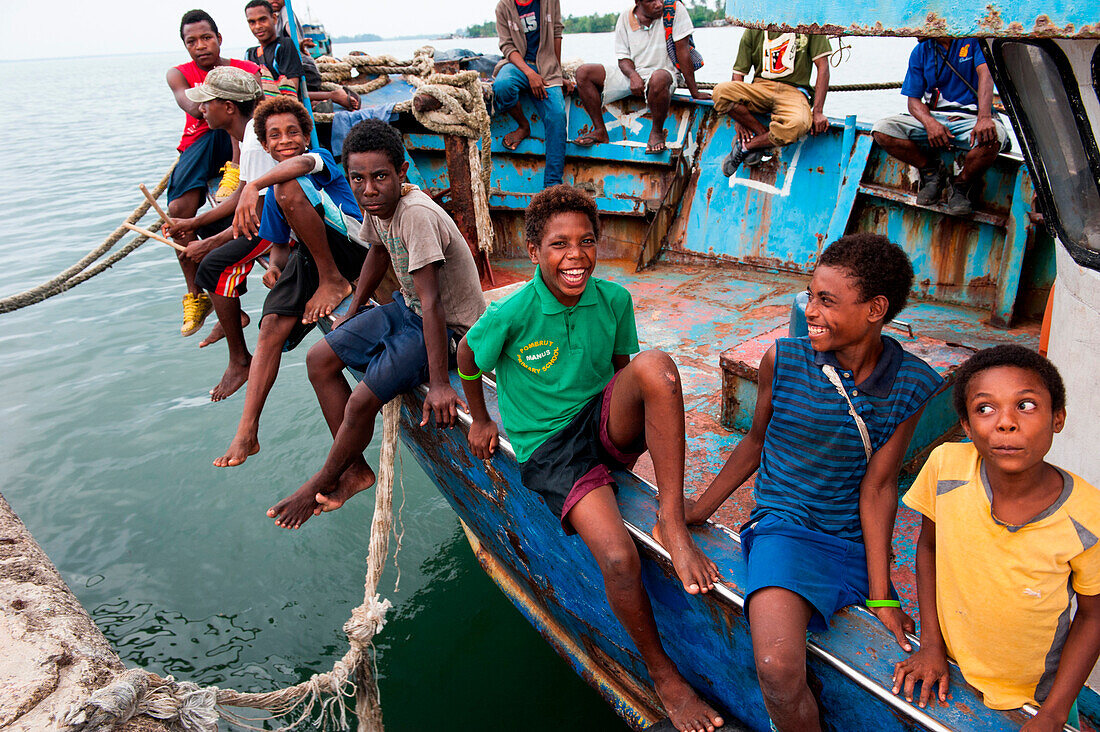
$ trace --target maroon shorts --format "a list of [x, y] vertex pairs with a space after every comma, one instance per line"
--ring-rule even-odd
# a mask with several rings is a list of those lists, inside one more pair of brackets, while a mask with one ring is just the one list
[[546, 439], [520, 467], [521, 478], [526, 487], [542, 496], [550, 510], [559, 517], [565, 534], [576, 533], [566, 517], [577, 502], [591, 491], [605, 485], [616, 486], [609, 472], [614, 469], [630, 469], [646, 449], [644, 434], [624, 452], [611, 442], [607, 429], [610, 401], [617, 373], [602, 391], [587, 403], [569, 424]]

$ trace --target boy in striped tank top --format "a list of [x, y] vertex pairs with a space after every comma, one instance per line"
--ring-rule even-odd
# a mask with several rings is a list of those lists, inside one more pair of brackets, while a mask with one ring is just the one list
[[944, 383], [934, 370], [881, 331], [904, 307], [913, 281], [913, 269], [904, 251], [881, 235], [862, 233], [842, 237], [822, 252], [808, 289], [808, 337], [778, 339], [764, 357], [759, 367], [758, 399], [751, 429], [704, 493], [686, 507], [688, 523], [702, 522], [756, 471], [754, 512], [740, 534], [747, 564], [746, 607], [762, 694], [775, 727], [783, 732], [820, 730], [818, 707], [806, 681], [806, 631], [825, 631], [831, 615], [846, 605], [865, 604], [893, 632], [901, 648], [911, 650], [904, 633], [913, 630], [913, 622], [901, 609], [889, 579], [890, 544], [897, 507], [897, 478], [904, 455], [925, 403]]

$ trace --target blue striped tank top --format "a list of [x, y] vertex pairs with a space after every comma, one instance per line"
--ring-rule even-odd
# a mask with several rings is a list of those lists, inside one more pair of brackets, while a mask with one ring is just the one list
[[772, 394], [773, 413], [766, 430], [762, 455], [754, 491], [756, 505], [749, 523], [769, 513], [812, 530], [855, 541], [863, 540], [859, 514], [859, 489], [868, 466], [862, 440], [845, 401], [820, 368], [824, 364], [833, 364], [854, 406], [866, 424], [874, 452], [885, 445], [898, 426], [924, 405], [940, 388], [944, 381], [930, 365], [904, 350], [894, 338], [882, 336], [884, 350], [872, 374], [858, 386], [853, 380], [854, 374], [840, 366], [832, 352], [815, 352], [806, 337], [777, 339]]

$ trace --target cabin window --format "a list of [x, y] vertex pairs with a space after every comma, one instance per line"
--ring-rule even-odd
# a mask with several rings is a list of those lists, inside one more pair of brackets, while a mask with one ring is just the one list
[[1078, 68], [1077, 73], [1088, 80], [1079, 86], [1069, 62], [1058, 47], [1048, 42], [1004, 40], [994, 42], [994, 55], [1001, 72], [1002, 91], [1014, 112], [1025, 139], [1025, 153], [1038, 173], [1037, 188], [1048, 212], [1054, 210], [1056, 220], [1051, 222], [1063, 242], [1079, 263], [1100, 270], [1100, 159], [1079, 91], [1087, 91], [1092, 84], [1097, 60], [1093, 58], [1091, 69], [1085, 56], [1085, 68]]

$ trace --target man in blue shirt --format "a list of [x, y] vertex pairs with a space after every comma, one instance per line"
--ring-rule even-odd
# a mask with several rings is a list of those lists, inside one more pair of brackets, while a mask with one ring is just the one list
[[[917, 200], [918, 205], [930, 205], [939, 201], [946, 191], [946, 211], [953, 215], [968, 215], [972, 210], [971, 194], [973, 185], [1010, 144], [1005, 126], [992, 114], [993, 82], [977, 39], [926, 38], [921, 40], [911, 54], [901, 93], [908, 98], [908, 113], [887, 117], [876, 122], [873, 128], [874, 140], [890, 155], [917, 168], [921, 174]], [[962, 171], [949, 183], [938, 150], [964, 150]]]

